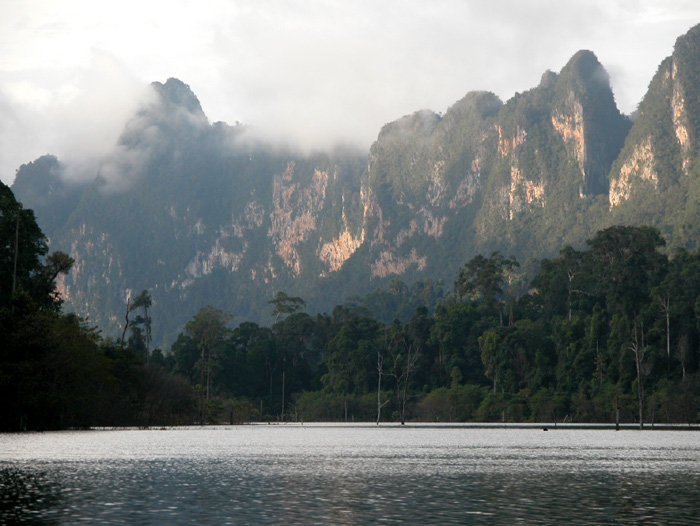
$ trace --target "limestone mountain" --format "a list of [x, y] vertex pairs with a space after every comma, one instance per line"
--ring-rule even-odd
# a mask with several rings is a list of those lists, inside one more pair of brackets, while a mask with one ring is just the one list
[[365, 214], [372, 256], [370, 263], [372, 276], [426, 272], [443, 277], [478, 252], [498, 250], [524, 258], [550, 254], [565, 244], [581, 242], [590, 232], [596, 217], [583, 217], [598, 196], [607, 192], [609, 171], [624, 142], [631, 122], [617, 110], [606, 72], [591, 51], [578, 52], [559, 73], [545, 72], [540, 85], [503, 103], [491, 93], [471, 93], [440, 116], [424, 110], [385, 126], [370, 151], [368, 170], [364, 177]]
[[68, 252], [77, 262], [61, 285], [67, 306], [114, 335], [121, 331], [127, 298], [147, 288], [153, 297], [153, 322], [155, 342], [168, 342], [197, 310], [208, 303], [234, 313], [238, 319], [270, 322], [268, 301], [278, 290], [305, 298], [310, 311], [329, 310], [352, 295], [362, 295], [397, 278], [409, 284], [421, 278], [444, 279], [448, 290], [461, 265], [476, 255], [497, 250], [524, 263], [552, 256], [567, 243], [578, 247], [601, 227], [622, 223], [659, 225], [670, 246], [697, 247], [700, 226], [700, 28], [695, 28], [678, 40], [673, 56], [662, 62], [633, 121], [618, 111], [606, 71], [591, 51], [580, 51], [557, 73], [546, 71], [539, 85], [504, 102], [489, 92], [472, 92], [440, 114], [424, 109], [383, 126], [368, 153], [339, 148], [331, 153], [307, 155], [254, 140], [247, 126], [210, 123], [189, 86], [175, 79], [153, 84], [154, 99], [129, 121], [114, 152], [104, 158], [91, 184], [68, 184], [59, 159], [47, 156], [19, 168], [13, 189], [26, 207], [33, 208], [54, 249]]
[[[346, 236], [357, 221], [347, 206], [359, 191], [359, 178], [365, 163], [365, 156], [349, 152], [306, 158], [259, 145], [243, 139], [244, 127], [209, 123], [192, 91], [183, 83], [174, 79], [153, 85], [158, 99], [128, 123], [116, 152], [104, 162], [93, 183], [85, 188], [69, 213], [65, 213], [66, 201], [58, 194], [39, 195], [32, 182], [60, 184], [62, 167], [55, 158], [45, 157], [20, 168], [13, 188], [27, 206], [34, 206], [53, 248], [61, 247], [76, 259], [71, 274], [60, 284], [67, 307], [87, 316], [110, 334], [118, 334], [124, 317], [127, 297], [147, 288], [160, 308], [153, 308], [154, 337], [169, 336], [199, 308], [209, 303], [235, 311], [239, 317], [260, 319], [266, 316], [266, 302], [276, 289], [299, 290], [303, 280], [338, 267], [348, 251]], [[40, 180], [33, 174], [42, 166], [48, 168]], [[65, 212], [59, 217], [51, 211], [58, 208]]]
[[700, 26], [696, 26], [677, 40], [673, 54], [662, 62], [650, 84], [647, 93], [639, 105], [636, 120], [627, 138], [625, 145], [610, 174], [610, 190], [607, 203], [613, 222], [655, 225], [673, 245], [697, 249], [700, 245]]

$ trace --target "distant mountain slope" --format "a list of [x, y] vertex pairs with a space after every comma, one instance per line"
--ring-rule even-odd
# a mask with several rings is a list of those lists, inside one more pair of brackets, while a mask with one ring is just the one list
[[504, 102], [489, 92], [471, 92], [441, 115], [425, 109], [383, 126], [369, 153], [344, 150], [309, 156], [254, 141], [245, 127], [209, 123], [190, 87], [175, 79], [152, 84], [157, 97], [128, 123], [117, 149], [104, 160], [91, 185], [72, 186], [62, 180], [60, 160], [47, 156], [20, 167], [13, 189], [25, 206], [33, 208], [54, 249], [68, 251], [77, 262], [62, 285], [67, 305], [114, 335], [120, 331], [127, 297], [147, 288], [153, 296], [155, 341], [170, 342], [180, 326], [205, 304], [232, 311], [238, 318], [269, 322], [267, 301], [278, 290], [306, 298], [310, 310], [327, 310], [354, 294], [363, 294], [398, 277], [409, 283], [422, 277], [452, 281], [459, 267], [474, 255], [498, 250], [522, 261], [552, 256], [565, 244], [579, 245], [599, 228], [618, 223], [659, 225], [671, 246], [697, 247], [700, 221], [700, 28], [695, 28], [678, 40], [673, 56], [662, 62], [633, 122], [618, 111], [606, 71], [591, 51], [580, 51], [557, 73], [545, 72], [539, 85]]

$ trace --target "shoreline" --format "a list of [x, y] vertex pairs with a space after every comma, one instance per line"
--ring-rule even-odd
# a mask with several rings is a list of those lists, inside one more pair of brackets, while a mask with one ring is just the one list
[[[205, 429], [223, 429], [250, 426], [261, 427], [274, 426], [278, 427], [311, 428], [346, 428], [385, 429], [390, 428], [407, 429], [529, 429], [546, 431], [567, 430], [598, 430], [643, 431], [700, 431], [700, 424], [681, 424], [677, 423], [645, 424], [642, 430], [637, 423], [622, 423], [617, 426], [613, 423], [552, 423], [548, 422], [528, 423], [453, 422], [449, 423], [432, 422], [408, 422], [404, 425], [397, 422], [384, 422], [379, 424], [373, 422], [251, 422], [197, 425], [163, 426], [158, 425], [143, 427], [91, 427], [84, 431], [146, 430], [155, 431]], [[67, 431], [80, 431], [78, 430], [63, 430]]]

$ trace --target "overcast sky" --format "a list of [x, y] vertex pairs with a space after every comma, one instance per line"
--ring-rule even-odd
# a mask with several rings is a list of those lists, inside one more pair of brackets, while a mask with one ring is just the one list
[[282, 137], [307, 148], [324, 147], [335, 141], [349, 141], [368, 148], [383, 124], [424, 107], [441, 113], [471, 90], [490, 90], [505, 100], [538, 84], [544, 70], [559, 71], [578, 49], [592, 49], [609, 72], [618, 105], [627, 114], [635, 109], [660, 61], [671, 53], [676, 38], [700, 21], [700, 3], [696, 0], [353, 0], [349, 1], [283, 0], [0, 0], [0, 178], [9, 185], [18, 166], [46, 153], [57, 154], [62, 161], [75, 162], [109, 153], [126, 121], [146, 95], [148, 83], [176, 77], [190, 85], [211, 121], [247, 123], [274, 137]]

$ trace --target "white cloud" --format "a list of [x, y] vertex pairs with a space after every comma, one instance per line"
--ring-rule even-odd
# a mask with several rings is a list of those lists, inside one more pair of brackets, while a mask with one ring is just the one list
[[536, 0], [492, 0], [488, 2], [453, 0], [356, 0], [352, 3], [329, 0], [218, 0], [204, 3], [192, 0], [129, 0], [97, 2], [86, 0], [6, 0], [0, 22], [0, 178], [9, 183], [17, 166], [49, 151], [77, 166], [109, 149], [148, 83], [174, 76], [190, 84], [210, 119], [250, 124], [269, 137], [281, 137], [311, 148], [342, 140], [369, 146], [382, 124], [424, 107], [442, 112], [471, 89], [491, 90], [504, 99], [536, 85], [545, 69], [558, 71], [578, 49], [592, 49], [610, 73], [618, 103], [625, 112], [634, 111], [660, 61], [671, 52], [675, 39], [700, 20], [700, 6], [696, 1], [634, 0]]
[[148, 85], [135, 78], [122, 63], [106, 52], [92, 49], [89, 65], [85, 68], [65, 70], [65, 75], [52, 91], [34, 79], [25, 79], [7, 83], [0, 92], [0, 123], [0, 144], [4, 153], [0, 161], [1, 178], [6, 181], [18, 166], [46, 153], [56, 154], [66, 166], [65, 174], [72, 179], [94, 179], [98, 162], [114, 148], [126, 122], [152, 94]]

